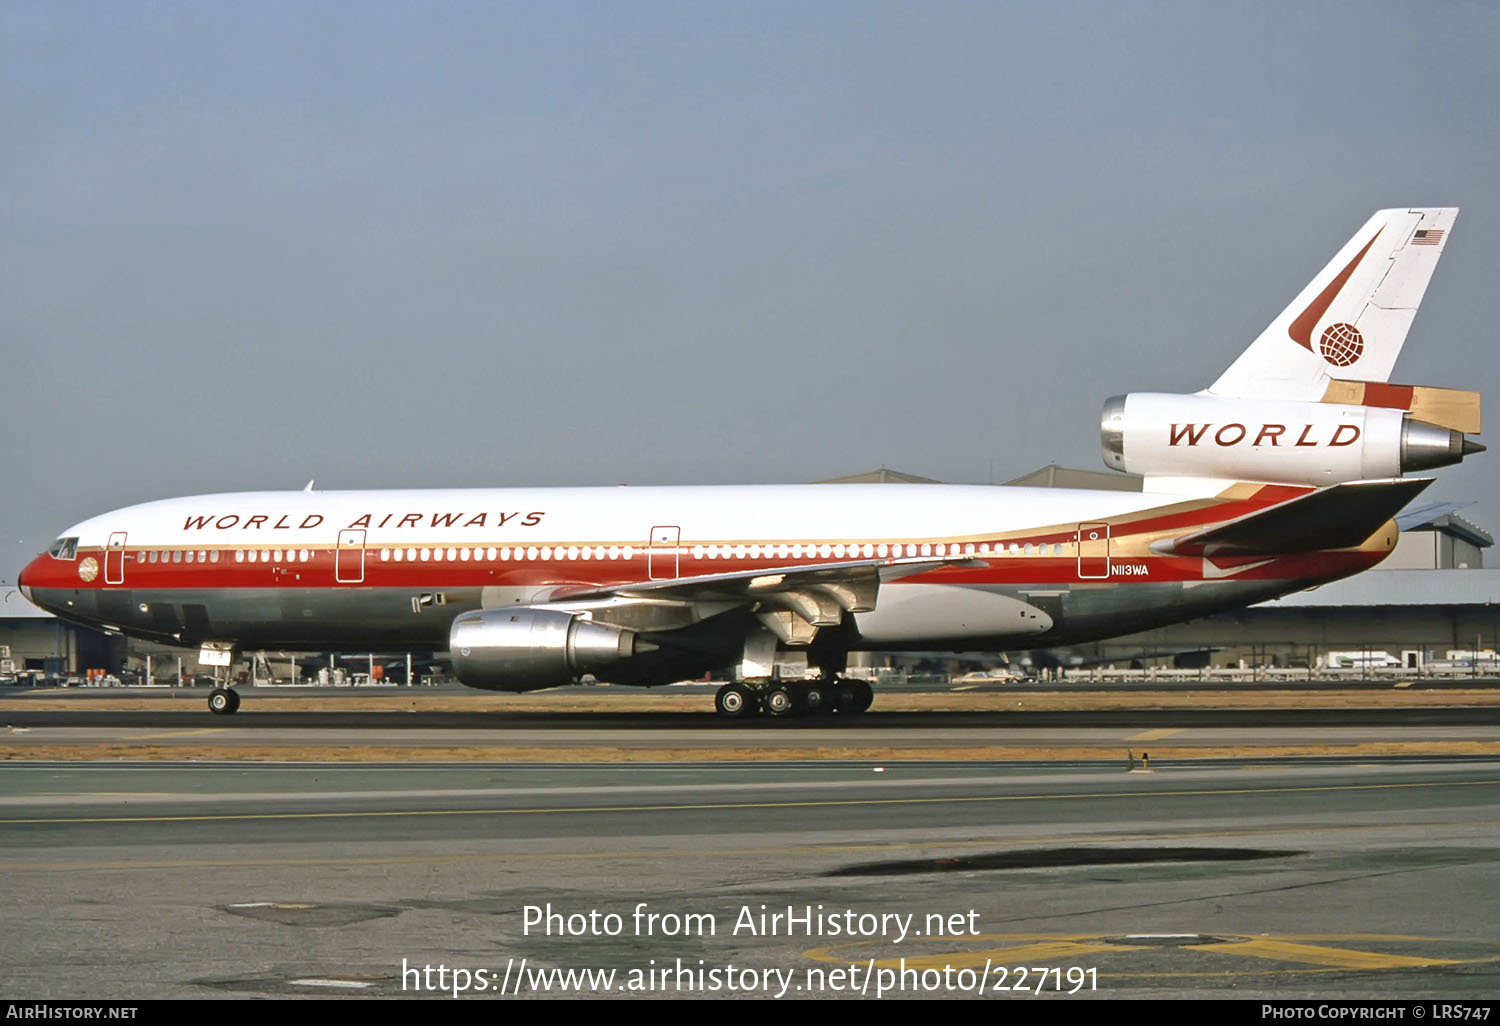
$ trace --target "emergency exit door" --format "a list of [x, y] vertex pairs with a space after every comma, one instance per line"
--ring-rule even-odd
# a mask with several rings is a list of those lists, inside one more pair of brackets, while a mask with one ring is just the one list
[[105, 555], [105, 564], [104, 569], [105, 583], [115, 585], [124, 583], [125, 552], [127, 536], [126, 532], [114, 532], [109, 535]]
[[336, 554], [336, 583], [362, 583], [364, 578], [365, 530], [346, 529], [339, 532]]
[[1078, 578], [1083, 579], [1107, 579], [1110, 574], [1110, 525], [1106, 523], [1086, 523], [1078, 525], [1077, 544]]
[[648, 550], [648, 577], [653, 580], [674, 579], [679, 576], [679, 554], [680, 528], [676, 526], [657, 526], [652, 528]]

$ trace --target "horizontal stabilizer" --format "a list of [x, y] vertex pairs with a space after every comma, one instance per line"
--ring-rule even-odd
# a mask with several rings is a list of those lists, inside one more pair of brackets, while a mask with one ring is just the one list
[[1270, 555], [1354, 547], [1363, 543], [1433, 481], [1430, 477], [1348, 482], [1321, 489], [1245, 516], [1151, 547], [1163, 554], [1205, 556], [1232, 555]]
[[1395, 518], [1399, 529], [1405, 531], [1428, 524], [1440, 517], [1448, 515], [1473, 504], [1473, 500], [1467, 501], [1442, 501], [1426, 503], [1403, 512]]

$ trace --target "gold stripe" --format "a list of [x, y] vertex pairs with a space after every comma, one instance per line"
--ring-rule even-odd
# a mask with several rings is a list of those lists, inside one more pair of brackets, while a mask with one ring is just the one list
[[1184, 949], [1222, 954], [1239, 955], [1304, 964], [1361, 970], [1403, 968], [1450, 964], [1455, 964], [1454, 960], [1432, 957], [1411, 956], [1295, 943], [1268, 938], [1254, 938], [1247, 940], [1201, 945], [1189, 945]]
[[878, 960], [874, 963], [877, 968], [912, 968], [917, 970], [950, 967], [956, 970], [983, 966], [990, 962], [1001, 965], [1036, 964], [1055, 964], [1081, 956], [1103, 952], [1120, 952], [1120, 946], [1098, 943], [1087, 943], [1070, 940], [1055, 940], [1010, 947], [973, 951], [954, 952], [892, 960]]

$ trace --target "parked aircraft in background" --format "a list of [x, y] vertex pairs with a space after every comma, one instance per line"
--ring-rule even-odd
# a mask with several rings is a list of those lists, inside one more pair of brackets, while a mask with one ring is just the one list
[[[151, 502], [103, 514], [70, 528], [18, 578], [29, 599], [64, 618], [132, 637], [201, 648], [199, 662], [228, 667], [236, 650], [449, 651], [458, 678], [472, 687], [516, 692], [561, 685], [585, 675], [620, 684], [663, 685], [737, 663], [740, 673], [715, 696], [721, 714], [863, 711], [873, 699], [869, 683], [842, 677], [849, 652], [870, 650], [997, 651], [1043, 648], [1129, 633], [1263, 600], [1362, 571], [1384, 559], [1398, 540], [1394, 515], [1431, 481], [1402, 475], [1458, 462], [1483, 448], [1466, 436], [1480, 431], [1477, 393], [1386, 382], [1458, 212], [1426, 207], [1378, 211], [1215, 383], [1196, 395], [1132, 394], [1107, 400], [1101, 425], [1105, 464], [1146, 477], [1143, 493], [946, 485], [552, 488], [218, 494]], [[803, 649], [818, 678], [783, 682], [770, 676], [777, 651]], [[214, 712], [233, 712], [240, 702], [233, 689], [217, 688], [208, 701]]]

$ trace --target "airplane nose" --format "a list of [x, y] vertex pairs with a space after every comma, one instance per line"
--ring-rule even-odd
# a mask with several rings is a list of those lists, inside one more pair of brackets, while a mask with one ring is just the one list
[[36, 557], [22, 569], [17, 578], [18, 589], [28, 601], [34, 601], [32, 587], [38, 575], [37, 565], [43, 557]]

